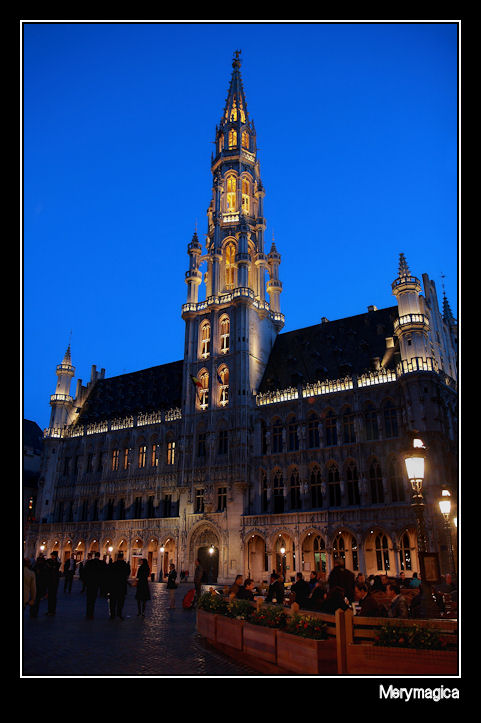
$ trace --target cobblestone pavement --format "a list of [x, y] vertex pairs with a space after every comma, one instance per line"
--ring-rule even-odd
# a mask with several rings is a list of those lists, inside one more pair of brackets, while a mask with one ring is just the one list
[[260, 674], [214, 651], [206, 649], [196, 631], [196, 610], [183, 610], [181, 600], [191, 585], [182, 583], [176, 591], [176, 607], [169, 610], [169, 599], [165, 584], [150, 583], [151, 599], [147, 604], [145, 619], [137, 616], [135, 588], [129, 588], [124, 609], [124, 620], [110, 620], [107, 599], [97, 598], [94, 620], [87, 620], [85, 616], [86, 600], [79, 581], [75, 580], [70, 594], [64, 592], [61, 578], [58, 591], [56, 616], [47, 616], [47, 601], [41, 601], [38, 618], [30, 618], [28, 610], [24, 610], [22, 640], [22, 677], [65, 676], [167, 676], [171, 677], [194, 676], [246, 677]]

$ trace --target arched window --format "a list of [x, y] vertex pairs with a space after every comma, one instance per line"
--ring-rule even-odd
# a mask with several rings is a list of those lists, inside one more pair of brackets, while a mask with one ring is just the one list
[[313, 413], [308, 416], [308, 444], [309, 448], [317, 448], [320, 446], [319, 429], [319, 420], [317, 414]]
[[243, 131], [242, 134], [242, 148], [249, 150], [249, 135], [247, 131]]
[[220, 395], [219, 402], [220, 406], [226, 406], [229, 401], [229, 371], [227, 366], [221, 366], [218, 371], [218, 380], [220, 391]]
[[293, 510], [297, 510], [301, 509], [301, 505], [300, 482], [298, 469], [294, 468], [291, 472], [290, 479], [290, 508]]
[[176, 445], [175, 440], [170, 439], [167, 443], [167, 460], [166, 460], [168, 465], [174, 465], [175, 463], [175, 453]]
[[371, 495], [371, 501], [373, 504], [384, 503], [384, 493], [382, 479], [382, 474], [380, 466], [378, 462], [375, 460], [369, 465], [369, 475]]
[[389, 558], [389, 552], [387, 539], [386, 535], [378, 534], [375, 539], [376, 558], [377, 564], [377, 569], [380, 571], [389, 571], [390, 567]]
[[298, 426], [297, 422], [296, 417], [290, 417], [288, 420], [288, 451], [296, 451], [299, 449]]
[[348, 499], [348, 505], [360, 505], [360, 499], [358, 479], [358, 474], [357, 467], [354, 461], [351, 460], [348, 464], [346, 468], [346, 476]]
[[379, 432], [377, 418], [377, 414], [376, 410], [374, 406], [370, 401], [365, 406], [364, 411], [365, 431], [367, 440], [377, 440], [379, 437]]
[[355, 443], [355, 431], [354, 414], [351, 408], [349, 406], [344, 412], [342, 418], [343, 440], [344, 444]]
[[326, 446], [332, 446], [337, 445], [337, 422], [336, 417], [333, 411], [329, 410], [326, 414], [324, 423], [325, 429], [325, 442]]
[[320, 536], [316, 536], [313, 541], [314, 562], [314, 566], [316, 571], [326, 572], [327, 567], [326, 548], [324, 539]]
[[209, 372], [205, 370], [200, 373], [199, 378], [201, 386], [198, 390], [199, 405], [202, 410], [208, 409], [209, 399]]
[[345, 550], [345, 543], [343, 535], [340, 532], [333, 540], [333, 560], [341, 559], [345, 560], [346, 555]]
[[228, 135], [228, 145], [230, 149], [236, 147], [237, 145], [237, 133], [234, 129], [230, 129]]
[[228, 353], [230, 346], [230, 320], [228, 316], [223, 316], [220, 320], [220, 353]]
[[313, 508], [318, 508], [322, 507], [323, 503], [322, 494], [322, 485], [321, 472], [319, 466], [312, 467], [310, 478], [311, 504]]
[[229, 242], [225, 248], [225, 285], [227, 289], [232, 289], [235, 285], [235, 262], [236, 248], [233, 242]]
[[233, 174], [227, 177], [226, 188], [226, 205], [226, 211], [231, 213], [236, 211], [236, 197], [237, 185], [236, 178]]
[[273, 491], [274, 509], [274, 513], [284, 513], [284, 487], [283, 478], [281, 470], [276, 469], [274, 473], [273, 480]]
[[207, 358], [210, 354], [211, 332], [210, 322], [206, 321], [201, 324], [200, 331], [200, 357]]
[[281, 420], [277, 419], [273, 422], [272, 433], [272, 453], [280, 453], [283, 451], [282, 434], [283, 429]]
[[246, 178], [242, 178], [242, 210], [245, 214], [249, 214], [250, 204], [250, 186], [249, 182]]
[[391, 459], [388, 468], [388, 482], [391, 495], [391, 502], [401, 502], [405, 500], [405, 493], [402, 474], [401, 473], [401, 469], [399, 461], [395, 459]]
[[412, 570], [411, 552], [410, 545], [409, 534], [406, 532], [401, 538], [400, 542], [399, 551], [399, 555], [400, 569], [403, 571], [408, 571]]
[[359, 563], [358, 550], [357, 539], [354, 537], [351, 538], [352, 560], [352, 570], [355, 571], [359, 571]]
[[219, 153], [223, 150], [224, 146], [224, 137], [223, 133], [221, 134], [220, 135], [218, 141], [218, 151]]
[[384, 433], [386, 438], [394, 437], [398, 437], [398, 425], [397, 414], [396, 409], [392, 401], [389, 400], [384, 403], [383, 407], [383, 411]]
[[338, 466], [332, 461], [328, 466], [328, 479], [329, 501], [329, 506], [341, 506], [341, 494], [339, 472]]
[[143, 443], [139, 446], [138, 453], [138, 467], [143, 469], [146, 465], [146, 461], [147, 445]]

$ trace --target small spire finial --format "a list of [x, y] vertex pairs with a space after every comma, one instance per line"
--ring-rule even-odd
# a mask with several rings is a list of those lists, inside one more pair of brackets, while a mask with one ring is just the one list
[[404, 253], [400, 253], [399, 266], [399, 277], [410, 276], [410, 272], [408, 266]]

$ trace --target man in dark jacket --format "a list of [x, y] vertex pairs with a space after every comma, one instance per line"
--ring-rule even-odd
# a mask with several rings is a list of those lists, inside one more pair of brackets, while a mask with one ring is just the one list
[[58, 559], [58, 555], [57, 551], [53, 551], [46, 563], [45, 571], [46, 571], [47, 598], [48, 606], [48, 610], [47, 615], [52, 616], [56, 614], [57, 595], [60, 576], [60, 562]]
[[110, 595], [109, 602], [110, 618], [113, 619], [117, 616], [122, 620], [124, 619], [122, 615], [125, 599], [127, 592], [128, 579], [130, 575], [130, 564], [123, 559], [123, 553], [119, 552], [117, 556], [117, 560], [107, 566], [107, 588]]
[[354, 600], [354, 587], [355, 577], [353, 572], [345, 568], [345, 563], [343, 558], [336, 558], [334, 565], [335, 565], [328, 578], [328, 586], [330, 591], [337, 587], [343, 588], [345, 595], [351, 604]]
[[86, 591], [86, 615], [87, 619], [93, 619], [96, 599], [105, 584], [106, 564], [103, 560], [100, 560], [100, 553], [96, 552], [93, 558], [87, 561], [84, 567], [83, 572]]
[[375, 599], [370, 595], [369, 595], [367, 586], [363, 583], [355, 582], [354, 595], [359, 610], [358, 615], [365, 617], [385, 617], [385, 611], [381, 609]]
[[296, 581], [291, 587], [291, 592], [295, 593], [295, 602], [298, 603], [301, 609], [306, 609], [306, 602], [309, 596], [310, 592], [310, 587], [308, 582], [304, 580], [301, 572], [296, 572]]

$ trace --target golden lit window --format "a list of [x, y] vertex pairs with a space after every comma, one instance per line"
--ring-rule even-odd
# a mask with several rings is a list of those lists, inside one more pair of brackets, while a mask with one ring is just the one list
[[220, 321], [220, 349], [221, 353], [226, 353], [229, 351], [230, 343], [230, 321], [229, 317], [225, 316]]
[[237, 145], [237, 132], [233, 129], [232, 128], [229, 132], [228, 137], [228, 144], [229, 148], [235, 148]]
[[227, 205], [226, 212], [234, 212], [236, 209], [236, 189], [237, 191], [236, 177], [231, 175], [227, 179], [226, 188], [227, 194], [226, 199]]
[[218, 380], [220, 389], [220, 393], [219, 402], [221, 406], [227, 406], [229, 399], [229, 371], [226, 366], [222, 366], [218, 371]]
[[171, 440], [167, 442], [167, 464], [172, 466], [175, 462], [175, 441]]
[[236, 121], [237, 119], [237, 109], [236, 98], [234, 97], [230, 115], [230, 121]]
[[146, 463], [146, 454], [147, 448], [145, 444], [139, 446], [138, 463], [138, 467], [141, 468], [145, 467]]
[[204, 322], [201, 326], [200, 354], [201, 357], [206, 358], [209, 356], [210, 352], [211, 328], [209, 322]]
[[209, 400], [209, 374], [206, 370], [200, 373], [199, 378], [202, 386], [198, 389], [198, 393], [199, 403], [200, 408], [204, 410], [208, 408]]
[[242, 148], [249, 150], [249, 135], [247, 131], [243, 131], [242, 136]]
[[112, 465], [111, 467], [112, 471], [117, 471], [119, 467], [119, 450], [115, 448], [112, 452]]
[[250, 186], [249, 182], [246, 178], [242, 178], [242, 209], [245, 214], [248, 214], [250, 205], [249, 203], [250, 195], [249, 197]]
[[227, 289], [234, 288], [235, 284], [235, 261], [236, 249], [234, 244], [231, 242], [226, 245], [225, 252], [225, 284]]
[[157, 467], [158, 465], [158, 458], [157, 453], [158, 449], [158, 445], [154, 443], [152, 446], [151, 453], [151, 466], [153, 467]]
[[246, 122], [246, 118], [242, 103], [242, 101], [239, 101], [239, 111], [241, 122], [244, 123]]
[[219, 141], [218, 148], [219, 153], [223, 150], [224, 146], [224, 136], [222, 133], [219, 137]]

